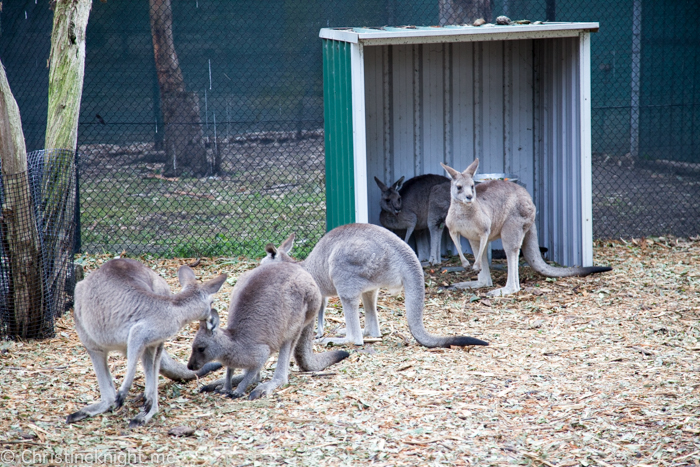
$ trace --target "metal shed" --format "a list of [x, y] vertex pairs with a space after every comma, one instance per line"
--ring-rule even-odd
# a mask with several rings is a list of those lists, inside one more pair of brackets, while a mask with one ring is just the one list
[[540, 244], [549, 248], [550, 258], [564, 265], [592, 265], [590, 97], [590, 33], [598, 30], [598, 23], [545, 23], [529, 25], [354, 28], [323, 28], [320, 33], [323, 43], [327, 229], [351, 222], [378, 222], [380, 193], [372, 177], [376, 176], [390, 184], [401, 176], [408, 178], [425, 173], [443, 174], [440, 161], [461, 170], [479, 156], [481, 173], [503, 172], [518, 174], [521, 184], [530, 192], [538, 209], [537, 222]]

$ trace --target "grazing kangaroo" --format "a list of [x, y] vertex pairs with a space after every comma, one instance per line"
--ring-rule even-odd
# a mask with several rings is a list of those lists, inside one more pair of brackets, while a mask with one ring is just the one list
[[[249, 399], [256, 399], [269, 394], [278, 387], [287, 384], [290, 358], [293, 351], [299, 367], [307, 371], [319, 371], [346, 358], [349, 354], [343, 351], [332, 351], [314, 355], [312, 347], [314, 319], [322, 301], [321, 294], [313, 278], [298, 265], [287, 263], [274, 263], [262, 265], [240, 276], [231, 294], [227, 328], [219, 329], [219, 317], [216, 312], [202, 321], [192, 344], [192, 352], [188, 364], [189, 370], [196, 370], [206, 363], [216, 359], [227, 367], [225, 378], [204, 387], [203, 391], [215, 390], [234, 398], [243, 397], [248, 386], [260, 380], [260, 372], [272, 352], [280, 352], [273, 377], [270, 381], [260, 384], [251, 392]], [[233, 374], [235, 367], [244, 369], [243, 376], [235, 380], [237, 387], [232, 391], [234, 381]], [[274, 254], [275, 246], [267, 245], [266, 250]]]
[[450, 197], [449, 192], [450, 180], [444, 176], [432, 174], [426, 174], [414, 177], [402, 184], [404, 177], [402, 177], [388, 188], [378, 177], [374, 177], [377, 184], [382, 192], [380, 203], [381, 210], [380, 217], [380, 223], [385, 227], [393, 231], [406, 230], [404, 239], [407, 244], [413, 231], [428, 229], [430, 234], [430, 264], [440, 263], [440, 247], [445, 218], [449, 208]]
[[[174, 335], [189, 322], [209, 318], [213, 296], [220, 288], [228, 276], [223, 274], [203, 284], [197, 283], [194, 272], [187, 266], [179, 267], [178, 277], [183, 289], [179, 294], [171, 294], [166, 282], [156, 273], [139, 262], [129, 259], [114, 259], [109, 261], [76, 285], [74, 317], [78, 335], [89, 354], [96, 372], [101, 394], [100, 402], [89, 405], [67, 417], [67, 424], [122, 406], [133, 381], [138, 360], [142, 360], [145, 376], [145, 402], [141, 411], [130, 423], [130, 428], [147, 423], [158, 410], [157, 380], [163, 353], [163, 343]], [[119, 391], [115, 391], [107, 361], [109, 351], [118, 351], [127, 355], [127, 371]], [[167, 371], [182, 375], [177, 368], [178, 363], [166, 356]]]
[[[420, 344], [427, 347], [442, 347], [476, 345], [488, 345], [488, 343], [475, 338], [463, 336], [443, 337], [428, 333], [424, 328], [423, 315], [425, 289], [423, 269], [412, 249], [395, 235], [382, 227], [370, 224], [348, 224], [336, 228], [325, 234], [306, 259], [299, 263], [316, 281], [323, 297], [323, 303], [318, 309], [318, 337], [322, 337], [324, 313], [328, 296], [340, 296], [346, 323], [346, 337], [324, 339], [324, 343], [331, 342], [335, 344], [349, 343], [363, 345], [363, 332], [360, 326], [359, 307], [360, 299], [364, 305], [366, 326], [364, 334], [371, 337], [381, 337], [377, 315], [376, 304], [379, 288], [386, 288], [393, 292], [405, 291], [406, 314], [410, 332]], [[293, 246], [293, 234], [275, 252], [268, 251], [263, 263], [275, 261], [296, 262], [287, 255]]]
[[584, 276], [595, 273], [609, 271], [611, 267], [571, 267], [565, 268], [549, 266], [543, 259], [540, 252], [535, 221], [536, 208], [529, 193], [521, 186], [513, 182], [498, 180], [493, 180], [475, 185], [473, 178], [479, 163], [478, 158], [461, 173], [445, 164], [441, 164], [451, 178], [451, 202], [446, 222], [451, 237], [456, 247], [463, 266], [468, 268], [469, 262], [461, 252], [460, 235], [468, 239], [475, 257], [473, 271], [480, 271], [476, 281], [460, 282], [452, 286], [459, 288], [476, 288], [493, 286], [487, 257], [484, 252], [489, 241], [501, 238], [507, 259], [508, 269], [507, 283], [505, 287], [490, 291], [487, 295], [498, 296], [511, 294], [520, 290], [518, 269], [519, 253], [522, 246], [524, 258], [535, 271], [548, 277]]

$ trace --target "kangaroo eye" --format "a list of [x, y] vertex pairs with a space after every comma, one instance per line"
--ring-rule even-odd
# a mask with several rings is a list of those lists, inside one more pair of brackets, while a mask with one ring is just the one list
[[201, 346], [197, 348], [197, 352], [200, 353], [204, 353], [206, 349], [206, 347], [202, 346]]
[[457, 185], [457, 190], [460, 191], [461, 191], [463, 187], [459, 185]]

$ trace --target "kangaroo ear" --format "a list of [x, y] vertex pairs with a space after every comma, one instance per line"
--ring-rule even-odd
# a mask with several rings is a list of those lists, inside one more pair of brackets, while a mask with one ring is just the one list
[[294, 244], [295, 236], [293, 232], [284, 242], [280, 245], [279, 250], [284, 253], [287, 254], [290, 252]]
[[477, 157], [465, 170], [462, 174], [467, 174], [473, 177], [477, 170], [479, 165], [479, 160]]
[[202, 284], [202, 289], [208, 294], [212, 295], [218, 292], [227, 278], [227, 274], [221, 274], [221, 275]]
[[443, 163], [441, 163], [441, 165], [445, 170], [448, 174], [449, 177], [453, 180], [460, 174], [458, 171], [448, 166]]
[[387, 191], [389, 188], [380, 180], [375, 176], [374, 177], [375, 181], [382, 192], [383, 191]]
[[194, 272], [189, 266], [183, 264], [178, 270], [178, 278], [181, 286], [184, 287], [189, 284], [195, 281], [196, 279]]
[[406, 176], [402, 176], [400, 179], [395, 182], [392, 186], [395, 190], [399, 190], [402, 184], [405, 177]]
[[272, 243], [268, 243], [265, 248], [266, 254], [267, 252], [267, 257], [271, 259], [275, 259], [277, 255], [277, 249]]
[[211, 332], [212, 332], [217, 329], [220, 323], [220, 318], [217, 311], [215, 309], [211, 309], [211, 312], [209, 317], [206, 321], [206, 329]]

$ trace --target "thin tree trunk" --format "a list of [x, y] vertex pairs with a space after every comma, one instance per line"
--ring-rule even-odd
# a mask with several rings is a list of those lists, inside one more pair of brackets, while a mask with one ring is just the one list
[[151, 29], [154, 50], [155, 64], [160, 92], [161, 107], [165, 129], [165, 147], [167, 158], [164, 175], [171, 176], [179, 176], [186, 167], [195, 175], [205, 175], [210, 172], [201, 124], [198, 94], [187, 91], [174, 44], [171, 0], [149, 0]]
[[482, 18], [487, 22], [492, 22], [492, 0], [439, 0], [439, 22], [441, 26], [448, 25], [471, 24], [477, 19]]
[[55, 4], [50, 56], [48, 114], [45, 144], [46, 149], [60, 148], [75, 151], [77, 144], [78, 123], [84, 77], [85, 51], [85, 34], [91, 6], [91, 0], [57, 0]]
[[8, 287], [10, 294], [7, 313], [5, 317], [8, 321], [9, 335], [26, 338], [38, 337], [42, 331], [43, 323], [42, 289], [39, 239], [32, 203], [27, 168], [27, 156], [19, 109], [10, 89], [3, 66], [0, 62], [0, 152], [4, 194], [4, 204], [2, 208], [2, 221], [5, 241], [3, 245], [9, 258], [10, 275]]
[[75, 204], [75, 160], [73, 156], [77, 148], [77, 141], [81, 99], [84, 80], [86, 32], [91, 6], [91, 0], [57, 0], [55, 4], [50, 56], [48, 113], [45, 146], [47, 150], [60, 149], [69, 151], [45, 152], [42, 192], [43, 222], [44, 261], [46, 285], [50, 293], [44, 295], [46, 300], [50, 297], [55, 302], [43, 304], [51, 314], [62, 312], [67, 270], [71, 268], [74, 242], [74, 231], [73, 224]]

